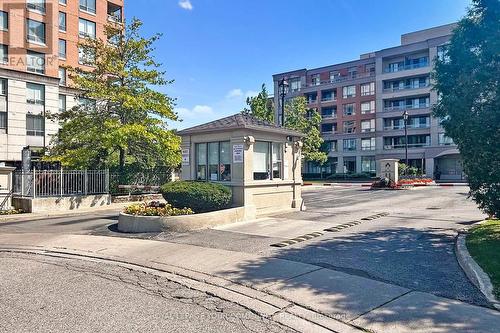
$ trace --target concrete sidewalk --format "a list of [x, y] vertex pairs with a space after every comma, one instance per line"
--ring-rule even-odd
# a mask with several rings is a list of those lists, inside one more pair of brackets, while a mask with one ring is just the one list
[[359, 328], [381, 333], [398, 332], [497, 332], [500, 325], [500, 312], [404, 288], [394, 285], [312, 265], [253, 254], [158, 241], [82, 235], [12, 234], [0, 234], [0, 251], [19, 250], [46, 251], [113, 260], [163, 270], [177, 276], [189, 277], [212, 293], [215, 287], [231, 291], [238, 290], [238, 295], [231, 300], [250, 307], [258, 303], [263, 314], [303, 332], [315, 331], [357, 332]]

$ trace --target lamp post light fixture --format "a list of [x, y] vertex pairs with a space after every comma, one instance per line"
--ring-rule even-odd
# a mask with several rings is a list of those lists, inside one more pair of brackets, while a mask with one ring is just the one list
[[278, 85], [281, 99], [281, 126], [284, 127], [285, 121], [284, 123], [285, 115], [285, 111], [284, 100], [286, 95], [288, 91], [288, 87], [289, 85], [285, 77], [284, 77], [279, 81]]
[[404, 122], [405, 138], [405, 163], [406, 165], [405, 174], [407, 173], [409, 165], [408, 164], [408, 135], [407, 130], [408, 116], [408, 111], [406, 110], [404, 110], [403, 114], [402, 114]]

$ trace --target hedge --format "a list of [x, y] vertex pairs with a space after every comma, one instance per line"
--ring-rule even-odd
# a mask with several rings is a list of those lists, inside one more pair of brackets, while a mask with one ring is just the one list
[[232, 200], [232, 194], [229, 187], [216, 183], [196, 181], [176, 181], [165, 184], [161, 188], [161, 192], [165, 200], [177, 208], [190, 208], [196, 213], [200, 213], [229, 208]]

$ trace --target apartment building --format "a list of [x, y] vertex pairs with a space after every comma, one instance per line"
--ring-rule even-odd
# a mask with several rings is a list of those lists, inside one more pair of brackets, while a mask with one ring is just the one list
[[280, 93], [279, 81], [285, 78], [288, 84], [286, 99], [302, 96], [306, 97], [311, 108], [319, 111], [323, 119], [320, 129], [328, 152], [328, 162], [323, 167], [309, 161], [304, 164], [304, 173], [345, 173], [376, 172], [377, 160], [384, 158], [395, 158], [405, 161], [405, 143], [403, 114], [407, 112], [408, 148], [409, 164], [418, 168], [429, 176], [445, 180], [462, 180], [463, 176], [459, 153], [452, 141], [446, 137], [438, 119], [431, 116], [432, 106], [437, 100], [437, 93], [431, 89], [431, 79], [430, 75], [435, 57], [444, 55], [445, 44], [448, 42], [455, 24], [450, 24], [401, 35], [401, 45], [361, 55], [360, 60], [308, 70], [304, 69], [273, 75], [277, 119], [281, 118]]
[[67, 75], [64, 65], [84, 67], [84, 52], [79, 51], [78, 43], [81, 38], [90, 37], [104, 38], [104, 27], [109, 21], [122, 22], [124, 0], [9, 0], [0, 2], [0, 162], [8, 165], [19, 166], [23, 149], [27, 147], [35, 154], [50, 143], [51, 137], [58, 131], [58, 124], [46, 118], [48, 114], [55, 113], [79, 103], [75, 98], [75, 92], [67, 86]]

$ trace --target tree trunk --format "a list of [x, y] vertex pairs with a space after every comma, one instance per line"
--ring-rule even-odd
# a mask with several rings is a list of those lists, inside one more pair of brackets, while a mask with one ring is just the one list
[[121, 172], [124, 168], [125, 162], [125, 150], [123, 148], [119, 148], [119, 165]]

